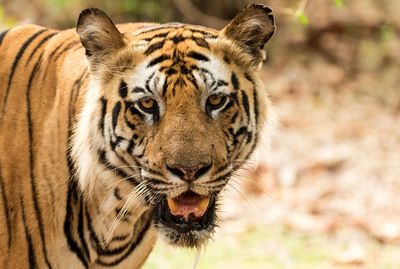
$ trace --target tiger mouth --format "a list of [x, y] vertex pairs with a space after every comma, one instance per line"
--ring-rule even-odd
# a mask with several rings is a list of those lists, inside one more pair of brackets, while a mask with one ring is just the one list
[[211, 225], [214, 218], [216, 200], [214, 196], [209, 197], [197, 194], [191, 191], [188, 191], [174, 198], [164, 198], [161, 203], [160, 207], [158, 209], [158, 217], [161, 224], [183, 233], [193, 231], [198, 231], [207, 229]]

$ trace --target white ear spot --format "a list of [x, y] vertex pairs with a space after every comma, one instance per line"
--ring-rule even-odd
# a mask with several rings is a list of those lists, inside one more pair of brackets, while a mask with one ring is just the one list
[[263, 61], [265, 61], [267, 57], [266, 51], [262, 49], [260, 49], [260, 53], [262, 58], [262, 61], [259, 62], [256, 68], [258, 69], [256, 70], [261, 70], [261, 69], [263, 65]]

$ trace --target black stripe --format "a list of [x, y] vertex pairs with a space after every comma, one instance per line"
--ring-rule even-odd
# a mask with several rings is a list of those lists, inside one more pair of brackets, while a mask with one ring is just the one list
[[84, 208], [83, 203], [83, 199], [81, 199], [80, 202], [80, 206], [78, 216], [78, 232], [79, 238], [81, 242], [83, 251], [83, 255], [88, 259], [86, 260], [90, 260], [90, 255], [89, 251], [84, 235], [84, 228], [85, 230], [84, 223], [84, 214], [83, 212]]
[[198, 46], [203, 47], [207, 49], [209, 49], [210, 48], [208, 42], [204, 40], [206, 39], [201, 38], [197, 38], [193, 37], [192, 40], [196, 41], [195, 42]]
[[168, 182], [158, 179], [151, 177], [153, 178], [147, 177], [145, 177], [147, 187], [150, 188], [154, 189], [156, 187], [154, 186], [147, 185], [150, 183], [154, 185], [165, 185], [163, 186], [167, 185]]
[[232, 117], [230, 121], [231, 124], [234, 124], [235, 123], [237, 118], [239, 114], [237, 110]]
[[115, 133], [115, 131], [118, 121], [118, 117], [120, 112], [121, 106], [121, 102], [118, 101], [115, 105], [112, 112], [112, 127]]
[[61, 42], [56, 48], [55, 46], [55, 49], [50, 53], [49, 58], [50, 60], [55, 54], [56, 53], [61, 49], [64, 44], [65, 46], [65, 42]]
[[[132, 174], [124, 178], [124, 179], [128, 180], [132, 183], [136, 185], [139, 183], [132, 175], [137, 174], [137, 171], [136, 171], [132, 168], [130, 163], [114, 149], [116, 147], [112, 148], [111, 149], [115, 155], [125, 166], [125, 167], [129, 169]], [[142, 166], [132, 155], [131, 157], [133, 158], [134, 164], [137, 167], [142, 167]]]
[[246, 126], [239, 128], [239, 129], [234, 135], [235, 139], [236, 138], [243, 134], [247, 133], [247, 127]]
[[42, 33], [48, 30], [49, 29], [42, 29], [31, 36], [25, 41], [19, 50], [14, 59], [12, 66], [11, 71], [8, 82], [3, 103], [3, 114], [5, 110], [8, 97], [11, 86], [12, 80], [19, 62], [22, 56], [29, 45]]
[[135, 116], [135, 115], [137, 116], [142, 120], [144, 119], [144, 115], [137, 109], [135, 107], [132, 103], [128, 102], [126, 102], [126, 104], [128, 107], [132, 115]]
[[127, 96], [128, 90], [127, 91], [128, 87], [127, 85], [122, 79], [119, 86], [119, 94], [121, 98], [125, 98]]
[[59, 32], [54, 32], [56, 33], [52, 33], [48, 35], [39, 42], [32, 51], [26, 63], [25, 62], [25, 66], [28, 66], [29, 62], [30, 62], [34, 55], [42, 45], [52, 37], [58, 33]]
[[71, 91], [70, 95], [68, 112], [69, 114], [69, 118], [68, 116], [69, 122], [69, 126], [72, 126], [75, 122], [75, 105], [77, 98], [79, 94], [80, 89], [82, 85], [82, 81], [84, 81], [87, 77], [89, 74], [85, 68], [80, 77], [74, 81]]
[[124, 241], [128, 239], [132, 234], [126, 234], [124, 235], [114, 236], [110, 241], [110, 243]]
[[165, 40], [162, 40], [162, 41], [155, 43], [149, 46], [144, 53], [145, 55], [149, 55], [151, 54], [155, 51], [162, 48], [165, 42]]
[[147, 66], [148, 67], [150, 67], [160, 63], [166, 60], [170, 59], [170, 56], [164, 54], [155, 58], [151, 61], [150, 62]]
[[187, 76], [187, 78], [193, 85], [198, 92], [200, 88], [199, 87], [195, 78], [192, 73], [189, 73]]
[[[253, 91], [253, 104], [254, 108], [255, 122], [255, 127], [257, 128], [259, 120], [259, 112], [258, 101], [257, 90], [254, 84]], [[258, 140], [258, 130], [256, 130], [255, 133], [254, 138], [254, 142], [255, 140], [253, 147], [254, 148]]]
[[214, 175], [219, 173], [226, 169], [229, 165], [229, 163], [225, 163], [224, 165], [217, 169], [217, 170], [214, 174]]
[[91, 244], [95, 249], [98, 254], [99, 250], [102, 250], [102, 243], [97, 235], [95, 231], [92, 223], [92, 219], [90, 215], [89, 210], [86, 209], [86, 216], [87, 224], [90, 235], [90, 240]]
[[23, 202], [22, 197], [20, 197], [21, 209], [23, 223], [25, 236], [28, 244], [28, 254], [29, 264], [29, 268], [36, 269], [37, 267], [37, 265], [34, 251], [32, 238], [26, 221], [25, 211], [25, 207]]
[[117, 167], [116, 167], [109, 162], [106, 156], [106, 152], [104, 150], [100, 150], [99, 153], [99, 161], [109, 170], [115, 173], [122, 178], [123, 178], [134, 185], [135, 186], [139, 184], [139, 182], [136, 182], [135, 178], [132, 177], [123, 170]]
[[235, 90], [239, 89], [239, 82], [235, 73], [232, 73], [231, 78], [231, 82]]
[[245, 112], [247, 116], [247, 118], [250, 122], [250, 109], [248, 97], [244, 90], [241, 91], [242, 95], [242, 104], [244, 108]]
[[[88, 268], [89, 258], [85, 252], [85, 249], [80, 248], [80, 244], [86, 244], [85, 241], [83, 243], [79, 238], [75, 238], [76, 234], [76, 229], [80, 230], [76, 225], [78, 220], [75, 212], [78, 210], [81, 210], [82, 204], [81, 205], [82, 198], [79, 191], [78, 183], [76, 177], [77, 172], [74, 166], [70, 151], [71, 147], [68, 146], [66, 152], [66, 158], [69, 174], [68, 188], [66, 206], [66, 213], [64, 223], [64, 233], [66, 237], [69, 249], [76, 254], [78, 258], [82, 263], [85, 268]], [[72, 92], [71, 95], [68, 106], [70, 110], [69, 112], [68, 127], [68, 145], [70, 145], [72, 136], [73, 112], [71, 111], [71, 107], [74, 101]], [[81, 79], [78, 79], [75, 83]], [[74, 207], [76, 209], [74, 212]]]
[[[229, 177], [228, 177], [224, 180], [222, 180], [222, 183], [213, 184], [211, 185], [212, 184], [207, 185], [207, 189], [209, 189], [209, 191], [214, 191], [218, 192], [221, 191], [222, 188], [226, 186], [229, 180]], [[214, 183], [213, 181], [212, 183]]]
[[78, 41], [74, 41], [69, 44], [56, 55], [54, 54], [53, 62], [54, 61], [55, 63], [58, 59], [60, 57], [66, 52], [75, 46], [82, 44]]
[[[144, 31], [139, 33], [138, 36], [145, 35], [143, 34], [148, 34], [152, 32], [156, 32], [160, 30], [172, 30], [178, 28], [173, 26], [167, 25], [163, 25], [165, 26], [161, 26], [147, 30]], [[166, 31], [166, 32], [159, 33], [151, 37], [146, 38], [149, 39], [151, 39], [155, 37], [163, 37], [164, 33], [165, 35], [165, 36], [169, 34], [170, 31]]]
[[246, 72], [245, 71], [244, 75], [247, 80], [253, 84], [254, 87], [254, 81], [250, 75]]
[[[142, 32], [137, 35], [139, 36], [151, 33], [151, 32], [155, 32], [161, 30], [173, 30], [182, 26], [178, 25], [164, 25], [166, 26], [162, 26], [155, 28], [150, 29]], [[215, 34], [210, 32], [209, 32], [196, 28], [191, 27], [187, 27], [185, 28], [195, 33], [199, 33], [204, 35], [206, 39], [207, 38], [216, 38], [219, 36]], [[166, 31], [166, 32], [159, 33], [154, 35], [154, 36], [146, 38], [143, 40], [149, 41], [153, 38], [160, 37], [164, 37], [168, 35], [170, 31]]]
[[233, 128], [232, 127], [228, 129], [229, 133], [233, 138], [235, 133]]
[[212, 184], [217, 183], [220, 181], [224, 182], [223, 185], [226, 184], [229, 179], [230, 175], [231, 177], [232, 171], [228, 171], [228, 172], [218, 177], [211, 182], [214, 183]]
[[166, 72], [167, 75], [170, 76], [176, 74], [178, 71], [176, 69], [167, 67], [162, 67], [161, 69], [160, 67], [160, 72], [162, 72], [167, 69], [168, 69]]
[[258, 124], [259, 115], [258, 100], [257, 91], [255, 87], [254, 86], [253, 93], [253, 103], [254, 107], [255, 121], [256, 127]]
[[254, 89], [253, 97], [255, 116], [255, 120], [257, 126], [258, 123], [259, 113], [258, 102], [257, 93], [256, 89]]
[[199, 33], [204, 35], [206, 39], [207, 38], [217, 38], [218, 36], [218, 35], [202, 30], [190, 27], [186, 28], [188, 29], [194, 33]]
[[105, 130], [104, 126], [105, 122], [105, 117], [107, 109], [107, 100], [103, 97], [100, 98], [101, 106], [101, 116], [99, 122], [99, 128], [103, 136], [104, 138], [105, 136]]
[[110, 145], [112, 150], [115, 151], [116, 147], [119, 146], [120, 142], [126, 140], [128, 140], [120, 136], [117, 136], [114, 130], [114, 136], [111, 136]]
[[162, 96], [165, 97], [167, 89], [168, 89], [168, 81], [167, 83], [168, 78], [165, 78], [164, 84], [163, 85]]
[[[143, 217], [146, 218], [147, 216], [147, 220], [145, 224], [140, 231], [136, 239], [137, 240], [132, 241], [132, 242], [129, 248], [126, 253], [117, 259], [111, 262], [106, 262], [99, 259], [95, 262], [100, 265], [110, 267], [114, 266], [118, 264], [131, 254], [135, 249], [142, 241], [150, 227], [152, 223], [152, 219], [149, 214], [148, 211], [141, 216], [145, 215], [147, 215]], [[139, 224], [139, 219], [137, 223], [135, 224]]]
[[229, 101], [225, 106], [220, 112], [221, 113], [222, 113], [228, 110], [229, 109], [233, 106], [234, 102], [233, 100]]
[[44, 72], [41, 73], [43, 73], [42, 78], [43, 82], [45, 80], [48, 72], [48, 69], [52, 67], [49, 66], [53, 66], [49, 63], [49, 59], [50, 60], [54, 57], [55, 53], [56, 53], [67, 43], [65, 42], [61, 42], [57, 47], [56, 46], [49, 55], [48, 58], [48, 64], [47, 64]]
[[93, 227], [90, 228], [91, 236], [92, 240], [95, 241], [95, 245], [96, 251], [99, 256], [112, 256], [116, 255], [121, 254], [133, 243], [129, 241], [128, 242], [115, 248], [111, 249], [104, 248], [102, 247], [102, 243], [98, 238], [93, 229]]
[[232, 63], [231, 62], [229, 58], [228, 59], [227, 55], [224, 55], [223, 60], [228, 64]]
[[0, 35], [0, 44], [1, 46], [2, 42], [9, 30], [7, 30], [3, 31]]
[[70, 38], [69, 38], [63, 42], [62, 42], [56, 47], [54, 49], [50, 54], [48, 58], [49, 60], [53, 58], [56, 54], [57, 52], [58, 54], [60, 50], [63, 51], [64, 49], [63, 47], [65, 44], [67, 48], [71, 43], [75, 43], [78, 42], [79, 44], [79, 41], [73, 41], [69, 43], [66, 43], [74, 38], [72, 37]]
[[[86, 218], [88, 222], [88, 227], [90, 234], [92, 246], [96, 249], [97, 254], [100, 256], [112, 256], [117, 255], [122, 253], [131, 245], [133, 241], [128, 242], [113, 249], [108, 249], [103, 247], [104, 243], [100, 241], [99, 237], [96, 233], [93, 226], [91, 218], [87, 210], [86, 212]], [[127, 239], [133, 233], [122, 236], [117, 236], [112, 239], [112, 241], [123, 241]]]
[[203, 54], [198, 52], [192, 51], [191, 51], [187, 53], [187, 57], [188, 57], [201, 61], [209, 61], [209, 58]]
[[173, 44], [177, 44], [185, 40], [185, 38], [181, 35], [177, 35], [173, 36], [170, 40], [171, 40], [175, 43]]
[[134, 140], [133, 136], [137, 136], [137, 134], [134, 134], [130, 140], [127, 148], [127, 152], [130, 154], [133, 154], [133, 152], [135, 145], [135, 138]]
[[[259, 116], [259, 114], [258, 99], [256, 85], [253, 78], [246, 72], [244, 75], [247, 80], [252, 83], [253, 87], [253, 99], [255, 123], [255, 127], [256, 127], [258, 126]], [[253, 149], [254, 149], [258, 139], [258, 134], [257, 129], [254, 136], [254, 138], [255, 144], [254, 142]]]
[[125, 108], [124, 119], [126, 124], [132, 131], [136, 129], [136, 125], [135, 124], [130, 122], [128, 119], [127, 113], [126, 113], [129, 108], [129, 107], [133, 105], [131, 102], [125, 102]]
[[145, 169], [149, 172], [162, 177], [164, 176], [163, 173], [160, 172], [152, 169], [150, 168]]
[[74, 176], [76, 172], [73, 167], [72, 160], [68, 153], [67, 159], [69, 172], [70, 176], [68, 186], [67, 202], [66, 207], [66, 212], [64, 224], [64, 233], [67, 239], [68, 246], [71, 251], [75, 253], [85, 268], [88, 268], [88, 262], [82, 251], [79, 246], [77, 240], [73, 237], [74, 227], [74, 219], [75, 215], [73, 211], [73, 206], [77, 204], [77, 199], [81, 199], [79, 193], [77, 184], [78, 184]]
[[120, 201], [124, 199], [121, 195], [120, 192], [120, 191], [118, 187], [117, 186], [114, 190], [114, 197], [118, 199]]
[[[166, 37], [169, 33], [168, 31], [166, 32], [160, 33], [155, 35], [151, 37], [146, 38], [142, 39], [146, 41], [151, 41], [153, 39], [158, 38], [162, 38]], [[144, 31], [143, 33], [145, 33]], [[142, 34], [141, 32], [140, 34]]]
[[[74, 236], [74, 223], [76, 220], [76, 216], [74, 211], [74, 207], [78, 207], [80, 204], [77, 202], [83, 198], [80, 196], [78, 184], [76, 177], [77, 172], [74, 166], [70, 151], [71, 147], [68, 146], [66, 152], [66, 159], [69, 175], [68, 188], [66, 206], [66, 211], [64, 223], [64, 233], [66, 237], [69, 249], [76, 254], [78, 258], [81, 262], [84, 267], [88, 269], [88, 261], [84, 255], [82, 250], [79, 246], [78, 240]], [[72, 144], [71, 143], [72, 133], [72, 121], [71, 114], [70, 112], [68, 123], [68, 145]], [[68, 101], [72, 102], [72, 98]], [[70, 102], [69, 106], [73, 105]]]
[[38, 220], [40, 236], [43, 247], [43, 254], [48, 268], [52, 268], [47, 256], [47, 253], [45, 239], [45, 233], [43, 223], [43, 221], [38, 199], [39, 196], [36, 189], [35, 175], [34, 171], [35, 167], [34, 148], [33, 123], [32, 119], [31, 100], [31, 93], [33, 80], [35, 76], [39, 69], [43, 53], [39, 58], [34, 67], [32, 71], [29, 79], [28, 86], [26, 93], [27, 120], [28, 125], [29, 143], [29, 161], [30, 181], [33, 199], [33, 202], [36, 216]]
[[139, 87], [135, 87], [132, 91], [132, 92], [137, 93], [145, 93], [145, 90], [143, 88]]
[[[131, 219], [133, 214], [129, 211], [126, 211], [122, 213], [121, 214], [122, 208], [116, 208], [115, 210], [116, 216], [120, 215], [120, 219], [124, 222], [129, 223], [131, 223]], [[108, 252], [113, 254], [110, 255], [114, 255], [118, 252], [123, 249], [125, 249], [125, 247], [121, 246], [119, 246], [113, 249], [108, 249], [107, 253]], [[115, 253], [112, 253], [113, 252]]]
[[154, 71], [146, 81], [145, 84], [145, 88], [149, 93], [153, 93], [152, 89], [151, 91], [150, 83], [153, 78], [155, 74], [155, 73]]
[[6, 191], [3, 180], [1, 166], [0, 167], [0, 185], [2, 197], [3, 205], [3, 209], [5, 216], [6, 224], [7, 228], [8, 242], [8, 252], [10, 248], [12, 240], [11, 225], [10, 219], [8, 202], [7, 198]]
[[228, 86], [228, 83], [226, 81], [222, 80], [218, 80], [217, 85], [218, 87], [223, 86]]

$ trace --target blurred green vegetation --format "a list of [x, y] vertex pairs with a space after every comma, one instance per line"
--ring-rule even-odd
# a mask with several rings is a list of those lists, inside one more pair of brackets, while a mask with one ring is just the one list
[[[173, 0], [119, 0], [115, 1], [99, 0], [41, 0], [37, 1], [17, 0], [12, 1], [6, 0], [0, 0], [0, 25], [10, 27], [22, 22], [27, 21], [59, 28], [73, 27], [80, 10], [90, 7], [97, 7], [103, 9], [113, 18], [118, 22], [153, 21], [162, 23], [173, 20], [186, 21], [191, 21], [191, 14], [187, 14], [184, 9], [192, 6], [205, 14], [224, 19], [230, 19], [246, 5], [255, 1], [235, 0], [193, 0], [189, 1]], [[305, 10], [306, 5], [308, 1], [290, 1], [286, 0], [284, 6], [289, 13], [302, 24], [308, 24], [308, 17]], [[340, 7], [344, 6], [344, 0], [331, 0], [331, 4]], [[205, 21], [206, 26], [214, 26], [212, 23]], [[183, 7], [179, 4], [184, 3], [191, 3]], [[266, 4], [274, 4], [267, 1], [257, 1], [260, 2], [267, 2]], [[21, 10], [21, 6], [26, 7]]]
[[[117, 1], [97, 0], [56, 0], [26, 1], [17, 0], [12, 2], [2, 0], [0, 3], [0, 25], [8, 27], [14, 26], [19, 22], [31, 22], [57, 28], [65, 28], [74, 27], [78, 15], [81, 10], [90, 7], [98, 7], [106, 11], [116, 22], [137, 21], [148, 21], [165, 22], [172, 18], [171, 9], [167, 7], [171, 5], [170, 0], [121, 0]], [[22, 5], [27, 7], [23, 10], [19, 9]]]
[[[370, 269], [398, 269], [400, 266], [400, 259], [396, 257], [397, 248], [393, 246], [389, 246], [385, 247], [385, 254], [379, 259], [371, 255], [365, 265], [361, 263], [361, 267], [334, 267], [338, 264], [332, 262], [337, 254], [337, 249], [345, 249], [344, 243], [339, 240], [335, 241], [330, 235], [315, 235], [293, 231], [283, 226], [272, 225], [268, 227], [254, 226], [244, 233], [238, 233], [235, 238], [219, 236], [214, 240], [210, 242], [205, 249], [201, 251], [199, 262], [196, 269], [221, 269], [225, 268], [234, 269], [243, 269], [247, 268], [258, 269], [274, 268], [303, 269], [357, 268]], [[184, 269], [193, 268], [196, 257], [196, 250], [174, 248], [169, 246], [162, 242], [159, 242], [154, 250], [151, 254], [143, 269], [175, 269], [180, 268]], [[379, 243], [368, 242], [365, 247], [368, 253], [375, 253], [382, 251], [382, 247]]]

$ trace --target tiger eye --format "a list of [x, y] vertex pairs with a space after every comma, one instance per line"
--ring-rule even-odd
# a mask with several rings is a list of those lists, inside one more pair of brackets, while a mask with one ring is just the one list
[[224, 102], [226, 98], [224, 95], [220, 95], [214, 94], [215, 95], [211, 95], [208, 99], [208, 103], [213, 107], [217, 107], [224, 103]]
[[151, 98], [145, 98], [147, 99], [143, 99], [139, 101], [139, 103], [140, 107], [146, 110], [152, 109], [155, 105], [155, 100]]

